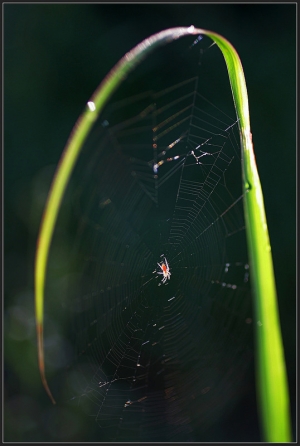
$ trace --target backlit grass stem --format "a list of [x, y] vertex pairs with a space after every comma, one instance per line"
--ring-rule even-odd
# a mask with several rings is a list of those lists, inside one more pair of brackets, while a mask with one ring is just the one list
[[252, 287], [254, 291], [256, 349], [256, 374], [258, 405], [264, 441], [273, 442], [287, 442], [291, 441], [288, 387], [278, 311], [273, 265], [262, 191], [254, 155], [250, 125], [247, 90], [242, 66], [238, 54], [228, 41], [216, 33], [191, 26], [168, 29], [147, 38], [124, 56], [109, 73], [88, 102], [84, 111], [76, 123], [65, 148], [50, 190], [41, 225], [37, 245], [35, 269], [35, 303], [38, 346], [39, 368], [43, 384], [53, 403], [55, 402], [47, 383], [45, 375], [43, 347], [43, 315], [45, 280], [49, 250], [61, 202], [80, 151], [94, 123], [111, 95], [124, 80], [129, 72], [151, 51], [157, 47], [187, 35], [207, 35], [216, 43], [222, 52], [227, 66], [236, 112], [239, 123], [242, 153], [242, 163], [245, 218]]

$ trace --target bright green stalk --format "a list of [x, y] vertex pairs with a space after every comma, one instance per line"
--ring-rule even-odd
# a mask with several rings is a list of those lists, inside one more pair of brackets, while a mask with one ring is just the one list
[[37, 246], [35, 272], [35, 302], [38, 344], [39, 366], [43, 384], [51, 400], [55, 403], [45, 376], [43, 346], [43, 315], [45, 276], [50, 245], [61, 202], [80, 151], [93, 125], [108, 99], [129, 73], [149, 52], [159, 46], [186, 35], [207, 35], [218, 45], [226, 61], [237, 117], [239, 121], [242, 150], [242, 161], [245, 217], [252, 285], [254, 289], [256, 342], [257, 390], [261, 421], [265, 441], [274, 442], [287, 442], [291, 440], [288, 389], [277, 304], [277, 300], [272, 258], [261, 187], [254, 156], [250, 126], [247, 91], [241, 62], [235, 50], [227, 40], [216, 33], [192, 27], [186, 28], [176, 28], [165, 30], [146, 39], [124, 56], [105, 78], [89, 101], [85, 110], [75, 125], [66, 146], [52, 184], [41, 225]]
[[288, 387], [284, 355], [278, 310], [276, 288], [273, 268], [273, 264], [262, 190], [256, 164], [251, 135], [247, 92], [243, 69], [238, 55], [233, 47], [224, 38], [209, 32], [205, 33], [214, 40], [221, 50], [226, 62], [237, 115], [239, 121], [242, 152], [243, 185], [244, 193], [244, 208], [251, 277], [251, 282], [254, 289], [255, 324], [256, 346], [256, 374], [258, 403], [264, 440], [270, 442], [291, 442], [291, 434]]

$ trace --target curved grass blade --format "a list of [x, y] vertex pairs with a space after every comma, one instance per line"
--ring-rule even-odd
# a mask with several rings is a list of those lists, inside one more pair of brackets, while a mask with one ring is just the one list
[[208, 36], [212, 38], [221, 50], [225, 59], [228, 71], [237, 117], [239, 121], [242, 155], [243, 186], [244, 192], [244, 208], [248, 249], [250, 264], [251, 280], [254, 291], [255, 329], [256, 343], [256, 379], [258, 406], [264, 441], [273, 442], [291, 442], [291, 428], [288, 387], [284, 354], [278, 309], [276, 289], [272, 257], [262, 190], [256, 164], [252, 141], [246, 84], [242, 66], [238, 54], [228, 41], [215, 33], [205, 32]]
[[277, 304], [277, 300], [272, 258], [262, 192], [253, 149], [246, 84], [242, 67], [238, 54], [229, 42], [218, 34], [191, 26], [168, 29], [147, 38], [125, 55], [109, 73], [100, 85], [88, 103], [85, 110], [76, 123], [65, 148], [50, 190], [42, 221], [37, 245], [35, 271], [35, 300], [38, 346], [39, 368], [43, 384], [53, 403], [55, 402], [47, 383], [45, 373], [43, 347], [43, 316], [45, 275], [50, 245], [61, 202], [74, 166], [84, 142], [100, 112], [111, 95], [133, 68], [151, 51], [159, 46], [186, 35], [207, 35], [217, 44], [225, 58], [239, 125], [242, 150], [242, 160], [245, 220], [251, 271], [251, 279], [254, 290], [256, 342], [257, 392], [264, 440], [270, 442], [291, 442], [291, 435], [288, 391], [285, 364]]
[[44, 212], [39, 233], [37, 244], [35, 264], [35, 306], [38, 346], [38, 356], [39, 368], [42, 381], [47, 393], [54, 404], [56, 403], [48, 386], [45, 374], [43, 343], [43, 321], [45, 277], [50, 245], [62, 199], [77, 159], [84, 142], [99, 114], [110, 97], [117, 87], [121, 84], [128, 74], [146, 55], [157, 47], [177, 39], [186, 35], [199, 34], [194, 27], [179, 27], [166, 30], [149, 37], [143, 41], [125, 55], [113, 68], [104, 79], [88, 102], [84, 111], [75, 124], [64, 150], [51, 186]]

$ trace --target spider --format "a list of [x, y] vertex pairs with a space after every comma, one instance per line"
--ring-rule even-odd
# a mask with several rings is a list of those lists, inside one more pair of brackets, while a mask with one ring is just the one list
[[171, 273], [170, 272], [169, 266], [166, 258], [164, 258], [164, 262], [162, 261], [161, 263], [157, 263], [158, 266], [160, 267], [161, 271], [156, 272], [163, 275], [162, 282], [163, 283], [165, 283], [167, 280], [168, 279], [170, 280]]

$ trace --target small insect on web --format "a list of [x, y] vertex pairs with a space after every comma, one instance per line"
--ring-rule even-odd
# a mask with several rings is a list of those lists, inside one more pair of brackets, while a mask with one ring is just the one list
[[[157, 264], [161, 270], [159, 271], [153, 271], [158, 274], [163, 275], [163, 277], [161, 281], [164, 285], [166, 283], [167, 279], [170, 280], [170, 278], [171, 274], [169, 265], [167, 260], [165, 256], [163, 262], [162, 260], [159, 264], [158, 262]], [[159, 285], [160, 287], [160, 284]]]

